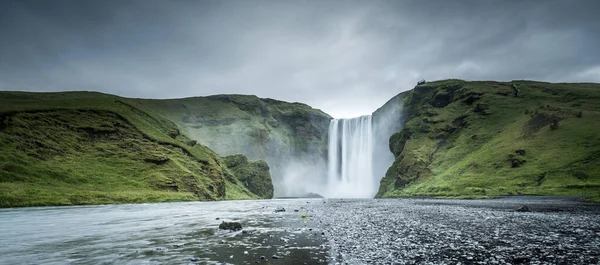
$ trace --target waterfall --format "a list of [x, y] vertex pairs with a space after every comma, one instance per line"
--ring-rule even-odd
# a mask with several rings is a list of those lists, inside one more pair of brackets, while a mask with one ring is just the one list
[[335, 119], [331, 121], [329, 126], [328, 159], [328, 184], [326, 197], [341, 198], [373, 198], [377, 190], [376, 182], [373, 175], [373, 160], [372, 115], [349, 119]]

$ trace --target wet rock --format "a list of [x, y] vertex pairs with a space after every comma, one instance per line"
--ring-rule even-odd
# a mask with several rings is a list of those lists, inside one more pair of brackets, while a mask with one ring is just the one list
[[237, 231], [242, 229], [242, 227], [241, 223], [237, 222], [227, 222], [223, 221], [219, 226], [219, 229], [226, 230]]
[[274, 256], [273, 254], [272, 259], [280, 259], [280, 257], [275, 255]]
[[295, 209], [294, 212], [299, 212], [299, 210], [297, 209]]
[[285, 212], [286, 211], [285, 208], [281, 207], [279, 207], [275, 209], [276, 214], [278, 212]]
[[530, 210], [528, 206], [527, 205], [523, 205], [521, 206], [517, 209], [515, 210], [518, 212], [530, 212]]
[[214, 219], [216, 220], [220, 220], [220, 218], [218, 217], [216, 218]]
[[260, 259], [263, 260], [265, 259], [265, 256], [260, 256]]

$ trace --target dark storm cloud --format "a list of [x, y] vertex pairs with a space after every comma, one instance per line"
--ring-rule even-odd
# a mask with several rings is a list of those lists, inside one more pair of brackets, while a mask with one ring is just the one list
[[421, 77], [430, 80], [449, 78], [499, 80], [528, 79], [552, 81], [600, 81], [600, 21], [595, 14], [600, 8], [599, 1], [290, 1], [60, 1], [5, 1], [0, 1], [0, 89], [43, 91], [66, 90], [95, 90], [132, 97], [170, 98], [225, 93], [253, 94], [285, 100], [304, 102], [339, 117], [370, 113], [398, 92], [411, 88]]

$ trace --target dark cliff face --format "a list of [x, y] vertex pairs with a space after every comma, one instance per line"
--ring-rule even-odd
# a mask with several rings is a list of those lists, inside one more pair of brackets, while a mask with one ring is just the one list
[[381, 182], [377, 197], [414, 196], [453, 196], [484, 197], [513, 194], [596, 194], [594, 187], [600, 187], [600, 137], [597, 137], [600, 127], [592, 125], [594, 119], [600, 118], [600, 107], [596, 104], [600, 98], [600, 86], [596, 84], [558, 84], [524, 81], [514, 81], [518, 94], [510, 83], [496, 82], [467, 82], [459, 80], [445, 80], [417, 86], [404, 96], [403, 127], [389, 138], [389, 148], [396, 159]]
[[[147, 105], [176, 123], [187, 135], [212, 149], [221, 155], [243, 154], [254, 160], [265, 160], [269, 165], [275, 188], [276, 195], [282, 196], [287, 195], [286, 187], [291, 183], [284, 183], [285, 176], [294, 164], [294, 172], [301, 165], [317, 166], [322, 167], [326, 164], [327, 140], [327, 132], [331, 117], [321, 111], [300, 103], [292, 103], [246, 95], [215, 95], [215, 96], [168, 100], [139, 100], [142, 104]], [[314, 178], [314, 182], [326, 180], [315, 171], [306, 171], [307, 178]], [[327, 172], [324, 168], [318, 172]]]

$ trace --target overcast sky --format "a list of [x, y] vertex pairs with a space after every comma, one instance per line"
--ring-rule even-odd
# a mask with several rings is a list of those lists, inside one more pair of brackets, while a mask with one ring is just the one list
[[93, 90], [129, 97], [158, 98], [174, 98], [228, 93], [247, 94], [306, 103], [335, 117], [352, 117], [370, 113], [399, 92], [412, 88], [419, 79], [433, 80], [451, 78], [474, 80], [501, 80], [528, 79], [558, 82], [565, 81], [600, 82], [600, 1], [591, 0], [455, 1], [369, 1], [258, 1], [244, 0], [200, 1], [56, 0], [22, 1], [0, 0], [0, 90], [54, 91], [65, 90]]

